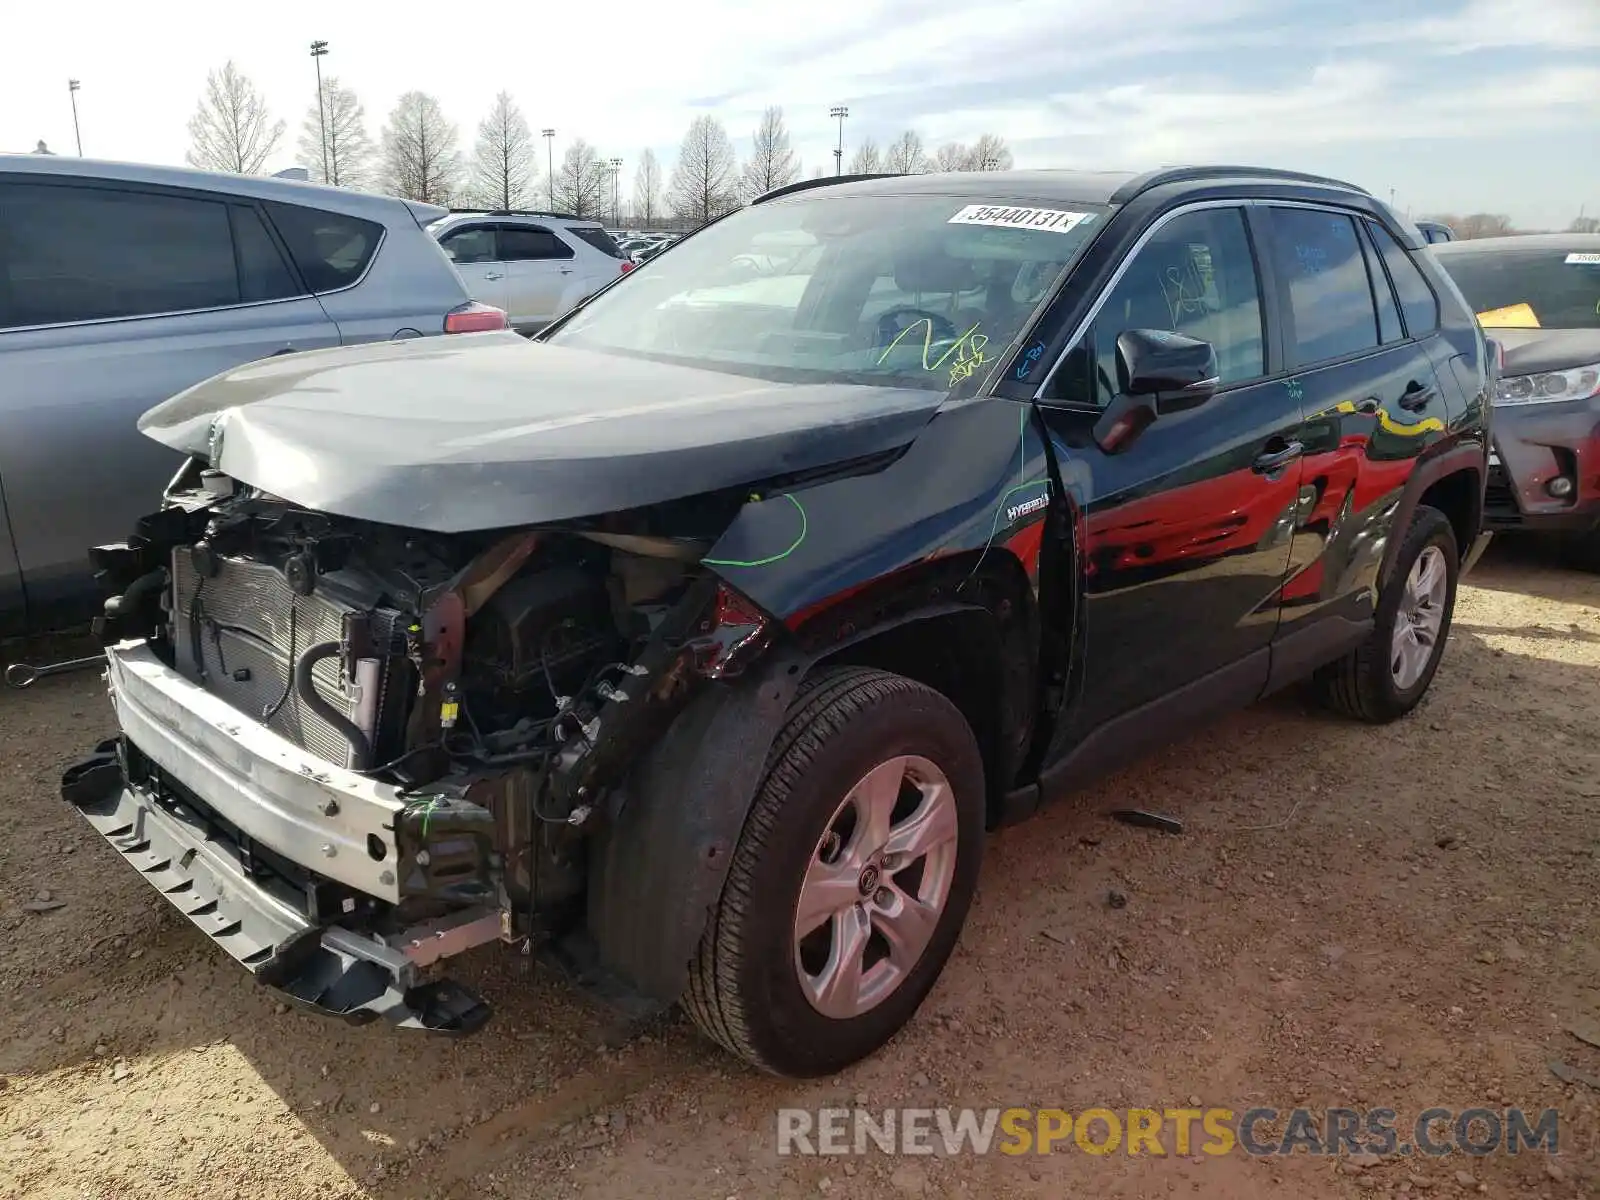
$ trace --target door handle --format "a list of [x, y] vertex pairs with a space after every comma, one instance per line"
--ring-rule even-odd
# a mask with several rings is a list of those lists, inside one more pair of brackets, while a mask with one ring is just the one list
[[497, 272], [489, 272], [484, 275], [484, 279], [492, 281], [499, 280], [504, 277], [503, 273]]
[[558, 272], [565, 275], [569, 275], [573, 273], [573, 268], [560, 268]]
[[1304, 453], [1304, 444], [1299, 441], [1290, 441], [1279, 448], [1259, 455], [1252, 464], [1252, 468], [1257, 474], [1270, 475], [1277, 473]]
[[1398, 400], [1398, 406], [1409, 412], [1416, 412], [1426, 407], [1434, 398], [1436, 394], [1435, 389], [1413, 381], [1407, 387]]

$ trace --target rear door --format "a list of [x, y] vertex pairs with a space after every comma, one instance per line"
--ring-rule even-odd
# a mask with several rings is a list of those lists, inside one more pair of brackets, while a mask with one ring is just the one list
[[452, 228], [440, 237], [439, 244], [454, 264], [473, 300], [510, 312], [508, 299], [509, 289], [507, 264], [502, 261], [497, 241], [497, 227], [491, 223], [469, 223]]
[[289, 262], [257, 205], [207, 193], [81, 180], [0, 175], [0, 225], [7, 250], [0, 299], [0, 480], [30, 611], [88, 597], [87, 547], [127, 536], [131, 519], [158, 506], [161, 490], [179, 464], [179, 455], [138, 434], [135, 422], [145, 410], [196, 383], [251, 359], [338, 344], [338, 331]]
[[1280, 635], [1286, 637], [1321, 623], [1330, 640], [1344, 627], [1351, 637], [1374, 612], [1376, 572], [1389, 531], [1387, 519], [1419, 456], [1444, 430], [1446, 412], [1428, 346], [1438, 326], [1437, 303], [1423, 283], [1429, 314], [1404, 312], [1370, 234], [1381, 230], [1364, 217], [1332, 208], [1275, 205], [1262, 211], [1271, 229], [1269, 257], [1283, 304], [1284, 347], [1289, 387], [1301, 396], [1307, 422], [1299, 439], [1307, 449]]
[[507, 309], [513, 326], [528, 331], [548, 323], [582, 298], [577, 292], [582, 281], [576, 274], [576, 252], [551, 230], [542, 226], [522, 224], [502, 224], [498, 229], [498, 242], [507, 280]]

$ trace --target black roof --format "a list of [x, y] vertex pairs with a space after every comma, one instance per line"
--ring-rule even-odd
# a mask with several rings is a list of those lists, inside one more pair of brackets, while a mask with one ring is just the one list
[[1365, 190], [1341, 180], [1297, 172], [1246, 166], [1220, 165], [1167, 167], [1147, 172], [1066, 170], [1054, 169], [895, 175], [827, 177], [786, 186], [758, 198], [757, 204], [801, 191], [838, 187], [853, 195], [880, 195], [891, 196], [934, 195], [981, 200], [1015, 195], [1103, 205], [1123, 205], [1141, 193], [1166, 185], [1189, 183], [1213, 186], [1249, 182], [1299, 183], [1369, 195]]
[[1460, 240], [1432, 245], [1432, 251], [1444, 257], [1458, 257], [1482, 255], [1511, 250], [1524, 249], [1592, 253], [1600, 253], [1600, 233], [1542, 233]]

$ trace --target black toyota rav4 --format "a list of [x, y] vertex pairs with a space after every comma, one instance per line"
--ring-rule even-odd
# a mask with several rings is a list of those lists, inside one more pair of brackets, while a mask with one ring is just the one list
[[912, 1016], [950, 955], [974, 893], [986, 830], [1025, 817], [1078, 782], [1208, 717], [1308, 677], [1335, 709], [1377, 723], [1411, 711], [1431, 683], [1449, 630], [1457, 582], [1479, 546], [1491, 380], [1481, 331], [1414, 231], [1365, 191], [1329, 179], [1220, 166], [1131, 175], [1025, 172], [820, 180], [771, 192], [607, 288], [531, 342], [501, 333], [280, 356], [215, 377], [147, 413], [142, 431], [192, 457], [127, 543], [93, 551], [110, 597], [99, 625], [120, 732], [63, 778], [64, 797], [196, 925], [258, 977], [313, 1010], [466, 1033], [488, 1018], [486, 1000], [430, 969], [441, 958], [494, 939], [538, 955], [636, 1014], [680, 1000], [705, 1033], [758, 1067], [795, 1076], [830, 1072], [875, 1050]]

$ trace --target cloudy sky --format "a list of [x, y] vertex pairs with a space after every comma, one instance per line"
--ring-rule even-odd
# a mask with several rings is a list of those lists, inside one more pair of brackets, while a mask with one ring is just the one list
[[0, 20], [0, 150], [73, 149], [67, 78], [78, 77], [84, 151], [91, 156], [182, 163], [188, 122], [208, 70], [232, 58], [291, 125], [274, 167], [294, 164], [298, 129], [316, 94], [309, 40], [329, 40], [325, 69], [360, 94], [374, 137], [399, 93], [419, 88], [436, 94], [461, 131], [464, 150], [497, 90], [511, 91], [534, 128], [557, 128], [556, 153], [575, 135], [624, 160], [625, 184], [645, 146], [670, 163], [685, 125], [701, 111], [723, 119], [742, 154], [762, 106], [783, 105], [807, 174], [832, 160], [831, 105], [847, 104], [846, 155], [862, 137], [884, 143], [911, 126], [932, 146], [994, 130], [1010, 140], [1019, 166], [1131, 167], [1224, 160], [1324, 171], [1358, 182], [1416, 215], [1441, 211], [1504, 211], [1523, 227], [1564, 227], [1581, 209], [1600, 216], [1600, 0], [990, 0], [989, 4], [939, 5], [917, 0], [814, 0], [782, 5], [744, 0], [497, 6], [479, 11], [415, 5], [278, 0], [266, 6], [173, 0], [154, 6], [80, 0], [70, 6], [19, 2]]

